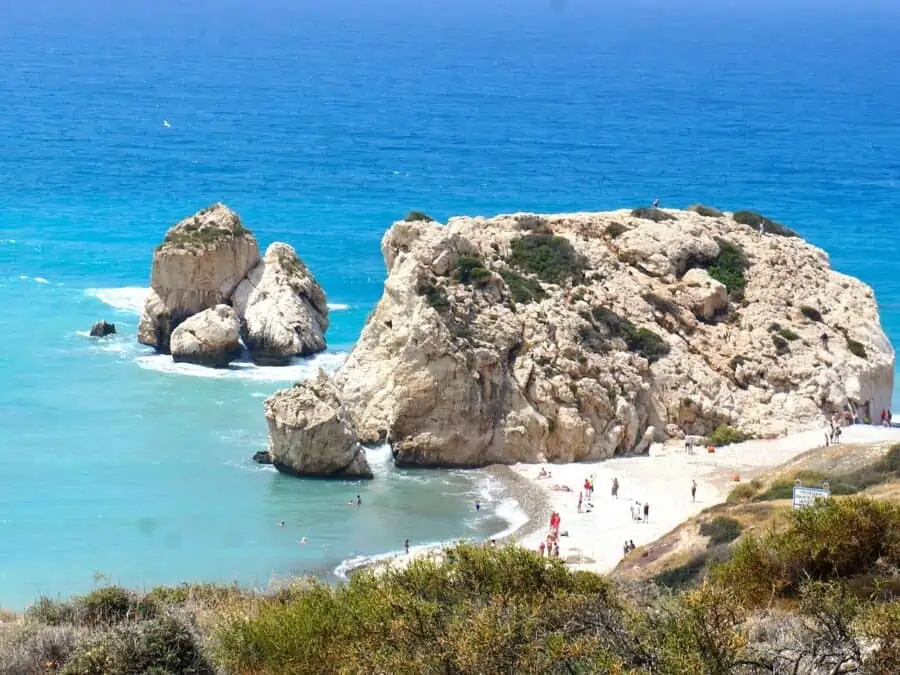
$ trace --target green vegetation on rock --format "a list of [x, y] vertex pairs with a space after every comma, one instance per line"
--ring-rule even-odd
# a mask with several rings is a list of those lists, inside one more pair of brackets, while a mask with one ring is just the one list
[[625, 225], [617, 222], [611, 222], [605, 227], [605, 232], [610, 238], [614, 239], [618, 237], [629, 230]]
[[762, 222], [766, 234], [770, 234], [787, 237], [798, 237], [799, 235], [791, 229], [772, 220], [756, 212], [748, 210], [743, 210], [734, 213], [733, 217], [736, 222], [758, 230]]
[[800, 306], [800, 311], [803, 316], [812, 321], [817, 322], [821, 322], [823, 318], [821, 313], [819, 310], [809, 306]]
[[849, 337], [846, 337], [846, 344], [849, 351], [856, 356], [860, 358], [867, 359], [867, 352], [863, 344]]
[[409, 222], [434, 222], [434, 219], [426, 213], [422, 211], [416, 210], [408, 212], [404, 218], [404, 221]]
[[[652, 363], [657, 361], [667, 355], [670, 351], [670, 346], [666, 341], [654, 332], [648, 329], [635, 326], [632, 322], [604, 307], [596, 307], [590, 312], [594, 323], [602, 332], [596, 335], [583, 329], [582, 342], [587, 342], [596, 351], [605, 351], [605, 337], [619, 338], [624, 341], [629, 351], [638, 353]], [[588, 332], [587, 337], [583, 332]]]
[[513, 301], [519, 304], [526, 304], [532, 302], [536, 302], [544, 299], [548, 296], [537, 280], [520, 274], [512, 270], [507, 269], [500, 273], [508, 288]]
[[710, 263], [705, 266], [710, 277], [725, 285], [729, 294], [743, 293], [747, 282], [745, 273], [749, 266], [745, 253], [738, 245], [728, 241], [722, 240], [718, 242], [720, 251], [718, 255]]
[[727, 425], [720, 425], [714, 430], [712, 434], [705, 439], [705, 444], [717, 447], [721, 447], [750, 440], [752, 437], [739, 430]]
[[550, 229], [547, 220], [543, 217], [532, 214], [524, 214], [516, 217], [516, 221], [521, 229], [534, 233], [541, 234], [550, 234]]
[[701, 204], [696, 204], [689, 207], [686, 209], [705, 217], [722, 217], [724, 214], [719, 210], [713, 207], [709, 207]]
[[510, 244], [511, 252], [509, 263], [524, 272], [533, 274], [546, 283], [561, 284], [571, 279], [580, 279], [584, 270], [584, 262], [574, 249], [568, 240], [562, 237], [546, 234], [528, 234], [512, 240]]
[[476, 256], [463, 255], [459, 257], [453, 273], [454, 277], [463, 285], [483, 286], [491, 277], [490, 271], [484, 267], [483, 260]]
[[419, 295], [424, 296], [429, 305], [438, 312], [442, 312], [450, 308], [450, 302], [444, 288], [435, 284], [433, 281], [423, 280], [417, 284], [416, 290]]
[[632, 217], [659, 222], [675, 220], [676, 218], [672, 215], [658, 208], [652, 207], [641, 207], [632, 210], [631, 215]]
[[733, 518], [725, 516], [717, 516], [711, 520], [702, 523], [699, 530], [701, 535], [709, 537], [710, 541], [709, 543], [710, 547], [725, 543], [730, 543], [739, 537], [743, 529], [739, 521]]

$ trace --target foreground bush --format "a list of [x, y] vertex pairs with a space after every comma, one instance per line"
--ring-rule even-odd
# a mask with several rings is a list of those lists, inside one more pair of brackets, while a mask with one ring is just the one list
[[787, 237], [798, 237], [799, 235], [791, 229], [772, 220], [754, 211], [744, 210], [733, 213], [733, 217], [735, 221], [757, 230], [762, 225], [766, 234], [770, 234]]
[[747, 281], [745, 274], [749, 264], [743, 249], [736, 244], [726, 241], [719, 241], [720, 251], [716, 258], [711, 261], [706, 267], [708, 274], [714, 279], [725, 285], [729, 294], [738, 294], [744, 291]]
[[416, 210], [408, 212], [404, 218], [405, 222], [434, 222], [434, 219], [426, 213], [422, 211]]
[[643, 207], [632, 210], [631, 215], [632, 217], [659, 222], [675, 220], [674, 216], [658, 208], [652, 207]]
[[512, 240], [510, 245], [511, 249], [510, 263], [524, 272], [533, 274], [546, 283], [561, 284], [570, 279], [579, 279], [584, 269], [584, 262], [566, 238], [548, 234], [529, 234]]
[[702, 204], [696, 204], [689, 207], [687, 210], [697, 213], [699, 215], [706, 217], [722, 217], [724, 214], [719, 210], [713, 207], [709, 207]]
[[710, 521], [702, 523], [699, 530], [701, 535], [709, 537], [710, 541], [709, 543], [710, 547], [720, 544], [732, 542], [740, 536], [742, 529], [740, 522], [733, 518], [725, 516], [718, 516]]

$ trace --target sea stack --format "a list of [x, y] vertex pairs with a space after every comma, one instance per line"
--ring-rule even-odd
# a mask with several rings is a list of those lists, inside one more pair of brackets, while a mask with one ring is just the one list
[[234, 306], [243, 319], [242, 337], [255, 362], [264, 365], [284, 365], [294, 356], [304, 356], [325, 350], [325, 332], [328, 327], [328, 310], [324, 291], [291, 246], [276, 242], [269, 246], [264, 257], [238, 286], [233, 295]]
[[222, 204], [215, 204], [180, 222], [168, 230], [163, 241], [154, 252], [151, 276], [151, 290], [145, 303], [138, 330], [138, 341], [163, 353], [170, 353], [170, 336], [177, 326], [190, 316], [223, 303], [229, 303], [232, 293], [259, 260], [259, 251], [256, 239], [242, 224], [237, 214]]
[[339, 400], [332, 381], [321, 370], [316, 378], [275, 394], [265, 401], [265, 413], [269, 431], [268, 456], [278, 470], [291, 475], [326, 478], [372, 478], [371, 469], [344, 407]]
[[589, 461], [647, 449], [651, 442], [671, 437], [708, 434], [725, 424], [755, 437], [770, 437], [820, 424], [824, 415], [869, 409], [872, 416], [890, 405], [895, 354], [882, 330], [872, 289], [856, 279], [831, 270], [827, 254], [774, 222], [744, 215], [640, 208], [634, 211], [553, 215], [515, 214], [490, 218], [453, 218], [445, 225], [422, 221], [395, 223], [381, 242], [388, 273], [384, 293], [348, 359], [334, 376], [336, 394], [362, 443], [391, 442], [397, 464], [460, 467], [524, 461]]

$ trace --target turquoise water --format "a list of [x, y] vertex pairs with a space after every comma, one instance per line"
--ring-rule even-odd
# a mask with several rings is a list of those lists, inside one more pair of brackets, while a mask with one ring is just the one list
[[[34, 0], [0, 7], [0, 484], [0, 606], [21, 607], [38, 593], [74, 593], [90, 587], [95, 573], [138, 587], [186, 579], [222, 579], [264, 584], [270, 577], [309, 570], [328, 576], [344, 558], [395, 550], [407, 536], [417, 543], [496, 532], [517, 514], [482, 474], [394, 471], [377, 451], [378, 479], [366, 485], [294, 480], [260, 469], [247, 459], [266, 442], [261, 398], [320, 366], [338, 365], [379, 295], [384, 275], [379, 239], [392, 220], [415, 207], [435, 215], [617, 208], [651, 201], [681, 206], [700, 201], [730, 209], [753, 207], [789, 224], [830, 253], [834, 266], [873, 285], [892, 341], [900, 339], [895, 203], [900, 185], [900, 42], [900, 9], [887, 3], [787, 5], [763, 3], [603, 3], [572, 0], [420, 3], [404, 0], [290, 2], [286, 0], [115, 3], [105, 0]], [[264, 245], [282, 239], [294, 245], [322, 282], [333, 306], [329, 353], [282, 371], [248, 368], [222, 377], [170, 366], [132, 341], [153, 247], [170, 224], [215, 200], [236, 208]], [[117, 322], [123, 334], [108, 344], [92, 344], [82, 333], [100, 317]], [[346, 506], [360, 492], [364, 508]], [[476, 497], [488, 506], [475, 514]]]

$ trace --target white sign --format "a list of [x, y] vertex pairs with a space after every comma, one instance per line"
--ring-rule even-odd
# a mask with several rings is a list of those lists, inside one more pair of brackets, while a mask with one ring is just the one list
[[826, 499], [830, 497], [830, 490], [823, 488], [818, 488], [798, 486], [793, 486], [793, 508], [798, 509], [813, 505], [817, 499]]

